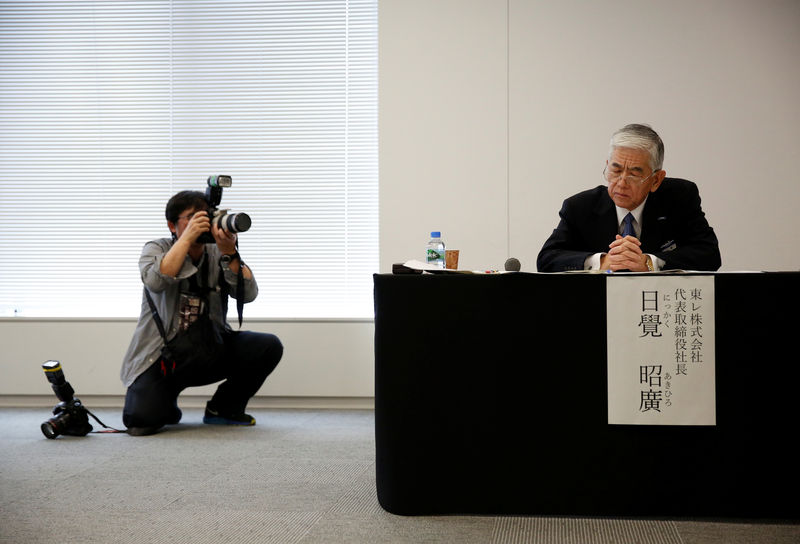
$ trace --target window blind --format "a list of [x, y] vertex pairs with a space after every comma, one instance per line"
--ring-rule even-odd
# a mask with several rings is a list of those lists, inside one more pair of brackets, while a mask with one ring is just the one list
[[240, 254], [256, 273], [260, 296], [245, 308], [245, 317], [300, 318], [368, 317], [372, 315], [372, 273], [378, 270], [377, 71], [377, 0], [192, 1], [0, 1], [0, 217], [4, 223], [0, 240], [0, 316], [59, 317], [138, 317], [142, 296], [137, 260], [145, 241], [169, 235], [163, 210], [170, 195], [185, 189], [205, 190], [208, 175], [231, 174], [234, 185], [224, 190], [220, 207], [251, 215], [252, 229], [239, 235]]

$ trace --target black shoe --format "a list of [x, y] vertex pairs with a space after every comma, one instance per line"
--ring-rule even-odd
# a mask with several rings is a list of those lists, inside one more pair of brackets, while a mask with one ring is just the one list
[[208, 407], [207, 407], [202, 421], [206, 424], [225, 425], [254, 426], [256, 422], [254, 417], [246, 413], [236, 414], [224, 414]]
[[145, 436], [154, 434], [158, 432], [163, 426], [154, 426], [150, 427], [127, 427], [127, 433], [132, 436]]

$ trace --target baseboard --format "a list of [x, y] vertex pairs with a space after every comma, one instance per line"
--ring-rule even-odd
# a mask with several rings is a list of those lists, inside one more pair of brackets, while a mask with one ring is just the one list
[[[252, 398], [248, 404], [248, 408], [257, 409], [355, 409], [374, 410], [374, 397], [277, 397], [257, 396]], [[52, 408], [59, 400], [53, 395], [0, 395], [0, 408], [25, 407], [37, 407]], [[80, 399], [85, 406], [90, 409], [99, 408], [122, 408], [124, 404], [124, 395], [80, 395]], [[184, 408], [203, 408], [210, 396], [204, 395], [181, 395], [179, 399], [179, 407]]]

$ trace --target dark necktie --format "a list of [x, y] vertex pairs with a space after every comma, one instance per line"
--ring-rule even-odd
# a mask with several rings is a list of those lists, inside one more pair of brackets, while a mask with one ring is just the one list
[[622, 235], [623, 237], [628, 236], [636, 236], [635, 231], [633, 227], [633, 221], [634, 219], [631, 213], [628, 213], [623, 220], [624, 225]]

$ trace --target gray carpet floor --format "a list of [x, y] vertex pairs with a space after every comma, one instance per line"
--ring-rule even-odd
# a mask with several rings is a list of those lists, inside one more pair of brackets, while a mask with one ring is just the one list
[[[0, 408], [0, 543], [28, 544], [43, 543], [284, 543], [510, 543], [641, 544], [750, 543], [799, 544], [800, 524], [778, 520], [600, 519], [579, 518], [460, 516], [404, 517], [386, 513], [377, 502], [375, 487], [374, 412], [366, 410], [250, 410], [259, 422], [256, 427], [234, 428], [203, 425], [201, 409], [185, 410], [182, 423], [150, 437], [132, 437], [121, 433], [45, 439], [38, 426], [51, 416], [47, 408]], [[108, 425], [121, 426], [119, 410], [91, 410]]]

